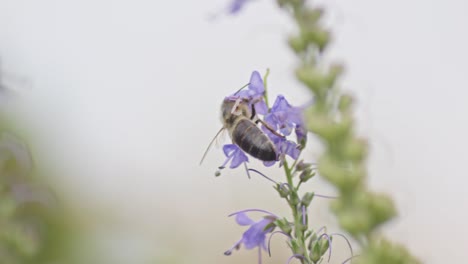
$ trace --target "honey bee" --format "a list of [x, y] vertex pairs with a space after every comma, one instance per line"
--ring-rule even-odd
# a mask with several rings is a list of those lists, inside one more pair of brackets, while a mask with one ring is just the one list
[[260, 122], [269, 130], [274, 134], [280, 137], [285, 137], [278, 133], [262, 120], [257, 117], [254, 104], [247, 99], [240, 98], [235, 101], [229, 98], [225, 98], [221, 106], [221, 119], [223, 126], [210, 143], [202, 158], [200, 164], [201, 164], [213, 142], [221, 132], [226, 128], [233, 143], [240, 147], [243, 151], [260, 160], [265, 161], [274, 161], [278, 160], [278, 154], [275, 145], [272, 141], [257, 125]]

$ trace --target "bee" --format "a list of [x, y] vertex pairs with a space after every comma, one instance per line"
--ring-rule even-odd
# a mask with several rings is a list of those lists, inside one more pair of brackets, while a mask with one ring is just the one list
[[278, 160], [278, 153], [274, 143], [272, 141], [257, 125], [260, 122], [269, 130], [274, 134], [280, 137], [285, 137], [278, 133], [256, 115], [254, 103], [249, 100], [244, 98], [240, 98], [235, 101], [229, 98], [225, 98], [221, 106], [221, 119], [223, 126], [210, 143], [204, 154], [200, 163], [201, 164], [213, 142], [221, 132], [225, 129], [229, 132], [230, 137], [233, 143], [240, 147], [243, 151], [260, 160], [265, 161], [274, 161]]

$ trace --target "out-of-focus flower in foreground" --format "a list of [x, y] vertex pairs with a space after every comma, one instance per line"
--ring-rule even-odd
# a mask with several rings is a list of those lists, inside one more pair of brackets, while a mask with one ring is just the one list
[[[234, 249], [239, 249], [242, 244], [249, 250], [258, 247], [259, 253], [259, 260], [261, 260], [261, 253], [262, 249], [267, 251], [267, 247], [266, 238], [267, 234], [272, 232], [275, 227], [272, 223], [277, 219], [277, 216], [262, 210], [252, 209], [254, 210], [246, 210], [235, 213], [229, 216], [235, 215], [237, 223], [242, 226], [250, 226], [243, 234], [241, 239], [234, 244], [231, 248], [224, 253], [226, 255], [231, 255]], [[246, 212], [250, 211], [259, 211], [268, 213], [268, 215], [264, 216], [260, 221], [255, 221], [248, 217], [246, 213]]]

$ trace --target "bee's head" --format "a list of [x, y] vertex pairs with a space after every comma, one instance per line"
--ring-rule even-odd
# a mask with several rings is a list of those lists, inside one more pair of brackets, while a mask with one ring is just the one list
[[240, 116], [244, 116], [250, 118], [251, 112], [249, 108], [248, 101], [240, 98], [236, 98], [226, 97], [223, 101], [221, 108], [221, 115], [223, 123], [232, 123], [232, 121], [236, 119]]

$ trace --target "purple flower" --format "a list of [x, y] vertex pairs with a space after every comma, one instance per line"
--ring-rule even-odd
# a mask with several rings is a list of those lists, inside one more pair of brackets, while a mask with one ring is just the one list
[[248, 158], [246, 155], [237, 145], [233, 144], [227, 144], [223, 146], [223, 151], [226, 156], [227, 157], [225, 161], [220, 167], [220, 169], [224, 168], [229, 162], [231, 162], [229, 167], [232, 168], [230, 169], [236, 168], [240, 165], [245, 162], [248, 162]]
[[247, 2], [251, 1], [249, 0], [232, 0], [229, 5], [228, 8], [228, 13], [233, 14], [235, 14], [239, 12]]
[[[259, 261], [261, 258], [261, 249], [267, 251], [266, 236], [267, 234], [272, 232], [275, 226], [265, 229], [265, 228], [276, 220], [279, 217], [264, 210], [252, 209], [238, 212], [229, 216], [236, 215], [236, 221], [239, 225], [244, 226], [250, 226], [243, 234], [241, 239], [234, 244], [231, 248], [224, 253], [226, 255], [231, 255], [234, 249], [239, 249], [242, 243], [245, 247], [245, 248], [250, 250], [256, 247], [260, 248], [259, 249]], [[270, 214], [255, 222], [245, 214], [249, 211], [257, 211], [264, 212]]]
[[[270, 113], [265, 116], [265, 121], [271, 125], [275, 128], [280, 131], [281, 134], [288, 136], [292, 133], [292, 130], [298, 127], [304, 127], [303, 114], [303, 109], [299, 107], [294, 107], [290, 105], [286, 99], [282, 95], [278, 95], [271, 109]], [[300, 135], [305, 137], [305, 133]]]
[[[275, 145], [279, 154], [279, 159], [281, 163], [280, 162], [281, 165], [286, 155], [287, 155], [296, 160], [299, 156], [301, 151], [300, 150], [300, 145], [294, 142], [283, 137], [279, 137], [275, 135], [270, 131], [266, 129], [265, 130], [266, 134], [268, 135]], [[275, 161], [266, 161], [265, 160], [264, 165], [268, 167], [273, 165], [277, 162]]]
[[249, 84], [248, 85], [248, 89], [244, 89], [239, 91], [232, 95], [227, 97], [230, 100], [235, 101], [240, 99], [244, 99], [249, 102], [249, 106], [254, 105], [256, 113], [263, 115], [267, 114], [268, 108], [263, 98], [265, 91], [263, 80], [258, 71], [253, 71], [251, 75]]
[[[272, 133], [269, 129], [264, 126], [262, 126], [263, 131], [268, 135], [275, 145], [280, 156], [280, 160], [283, 160], [285, 155], [289, 155], [291, 158], [296, 159], [299, 157], [301, 146], [296, 143], [302, 144], [306, 139], [306, 132], [303, 119], [303, 109], [300, 107], [293, 107], [288, 102], [281, 94], [276, 99], [269, 113], [265, 116], [264, 120], [271, 128], [285, 136], [289, 136], [294, 131], [297, 138], [297, 143], [287, 139], [284, 137], [280, 137]], [[265, 166], [271, 166], [276, 162], [264, 162]]]

